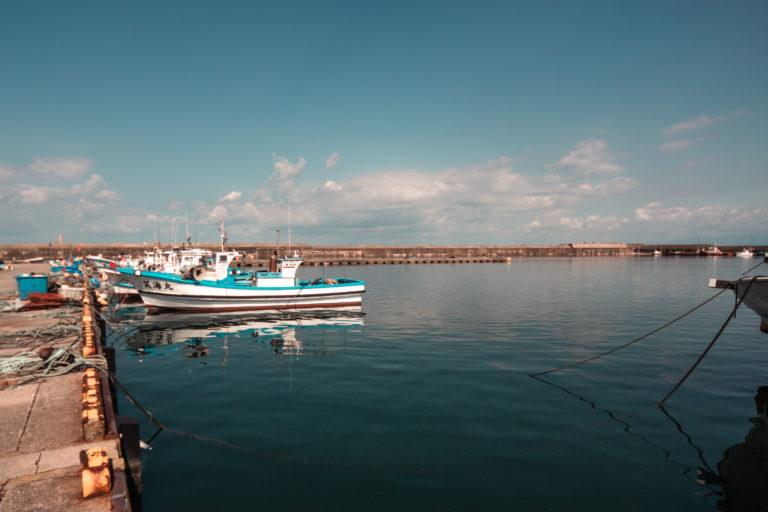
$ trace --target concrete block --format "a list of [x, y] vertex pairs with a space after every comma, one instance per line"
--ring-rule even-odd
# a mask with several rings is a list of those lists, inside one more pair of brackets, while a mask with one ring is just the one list
[[36, 394], [38, 390], [39, 384], [29, 384], [16, 388], [0, 390], [0, 433], [0, 455], [10, 453], [16, 451], [23, 433]]

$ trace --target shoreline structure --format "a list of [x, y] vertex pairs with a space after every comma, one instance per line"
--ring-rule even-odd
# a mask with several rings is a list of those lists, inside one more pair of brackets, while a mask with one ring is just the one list
[[[394, 246], [372, 245], [321, 245], [293, 244], [290, 249], [299, 251], [307, 265], [328, 264], [366, 264], [506, 262], [509, 258], [526, 257], [594, 257], [639, 256], [652, 255], [654, 250], [661, 250], [665, 256], [695, 256], [706, 245], [686, 244], [672, 244], [656, 245], [633, 243], [569, 243], [556, 245], [406, 245]], [[74, 255], [102, 254], [106, 257], [116, 257], [121, 253], [137, 255], [152, 248], [152, 244], [132, 243], [99, 243], [79, 244], [74, 243], [61, 246], [45, 244], [0, 244], [0, 259], [19, 260], [42, 257], [46, 259]], [[276, 246], [271, 244], [235, 243], [227, 245], [245, 254], [247, 262], [263, 263], [268, 261]], [[731, 256], [745, 247], [740, 246], [720, 246], [724, 256]], [[219, 247], [217, 243], [199, 243], [194, 246], [215, 250]], [[277, 248], [280, 253], [287, 252], [287, 246], [283, 243]], [[768, 246], [754, 246], [755, 250], [765, 251]], [[170, 244], [162, 244], [163, 248], [177, 247]]]

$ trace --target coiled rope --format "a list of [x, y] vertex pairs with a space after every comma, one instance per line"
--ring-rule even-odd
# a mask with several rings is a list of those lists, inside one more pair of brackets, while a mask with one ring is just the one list
[[91, 367], [106, 371], [107, 365], [106, 359], [100, 355], [84, 356], [75, 348], [80, 339], [75, 339], [69, 346], [56, 348], [48, 358], [44, 359], [37, 352], [23, 352], [14, 356], [0, 359], [0, 376], [7, 377], [18, 377], [18, 385], [34, 380], [58, 376], [87, 367]]

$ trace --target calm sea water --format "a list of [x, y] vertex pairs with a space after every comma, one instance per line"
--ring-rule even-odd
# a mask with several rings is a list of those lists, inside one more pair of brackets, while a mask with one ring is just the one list
[[[146, 320], [124, 320], [122, 325], [142, 330], [132, 335], [111, 333], [118, 350], [119, 379], [159, 420], [177, 429], [206, 437], [196, 439], [162, 432], [143, 455], [144, 510], [713, 510], [718, 498], [693, 480], [703, 459], [714, 468], [726, 448], [742, 441], [751, 427], [756, 386], [768, 385], [764, 364], [768, 338], [759, 332], [757, 316], [744, 307], [702, 365], [667, 406], [692, 440], [692, 444], [655, 405], [708, 343], [734, 304], [731, 291], [686, 319], [637, 345], [585, 366], [548, 376], [554, 387], [527, 375], [584, 358], [650, 330], [714, 294], [706, 285], [709, 277], [734, 278], [756, 262], [737, 259], [586, 258], [582, 259], [517, 259], [510, 264], [332, 267], [326, 273], [366, 279], [363, 313], [294, 318], [251, 318], [213, 327], [198, 319], [162, 315]], [[142, 416], [121, 397], [120, 414]], [[149, 440], [155, 430], [147, 424], [142, 437]], [[309, 267], [302, 276], [317, 275], [321, 270]]]

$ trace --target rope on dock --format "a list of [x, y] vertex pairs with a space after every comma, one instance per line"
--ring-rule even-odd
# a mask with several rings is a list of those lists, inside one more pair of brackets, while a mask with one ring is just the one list
[[726, 289], [723, 289], [701, 303], [682, 314], [659, 327], [645, 334], [630, 341], [599, 354], [564, 366], [528, 375], [534, 378], [547, 374], [552, 373], [571, 368], [587, 363], [611, 354], [629, 346], [642, 340], [670, 326], [694, 312], [713, 300], [726, 291]]
[[0, 376], [13, 377], [19, 378], [18, 384], [22, 384], [33, 380], [58, 376], [87, 367], [93, 367], [99, 369], [107, 369], [107, 360], [101, 355], [82, 356], [75, 346], [80, 342], [79, 338], [75, 337], [73, 341], [69, 346], [56, 348], [46, 360], [35, 351], [23, 352], [12, 357], [0, 358]]
[[673, 387], [658, 404], [659, 406], [663, 406], [668, 399], [672, 396], [694, 371], [717, 341], [726, 328], [729, 323], [735, 316], [736, 312], [743, 302], [749, 291], [752, 285], [758, 278], [758, 276], [754, 276], [749, 282], [744, 292], [741, 297], [736, 303], [726, 319], [716, 334], [694, 363], [677, 383]]
[[35, 339], [46, 337], [65, 336], [72, 334], [78, 333], [81, 331], [81, 327], [77, 325], [58, 324], [53, 326], [44, 328], [36, 328], [0, 333], [0, 339], [15, 338], [20, 338], [31, 337]]

